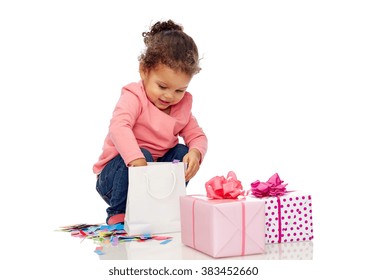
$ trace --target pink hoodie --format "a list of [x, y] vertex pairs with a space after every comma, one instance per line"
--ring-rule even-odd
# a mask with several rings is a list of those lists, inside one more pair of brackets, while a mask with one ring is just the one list
[[189, 149], [196, 148], [200, 151], [203, 159], [207, 150], [207, 140], [206, 136], [191, 112], [192, 104], [192, 95], [186, 92], [182, 100], [177, 104], [171, 107], [171, 111], [169, 115], [161, 111], [150, 102], [146, 94], [141, 80], [139, 83], [132, 83], [122, 88], [122, 93], [113, 113], [109, 128], [109, 132], [105, 139], [102, 152], [97, 163], [93, 167], [93, 172], [99, 174], [107, 163], [120, 153], [126, 164], [137, 158], [145, 158], [139, 147], [144, 148], [150, 151], [154, 159], [161, 157], [170, 149], [178, 144], [178, 136], [182, 137]]

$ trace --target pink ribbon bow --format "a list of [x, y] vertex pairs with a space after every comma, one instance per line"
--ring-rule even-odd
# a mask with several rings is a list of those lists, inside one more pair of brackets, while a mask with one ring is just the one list
[[224, 176], [216, 176], [211, 179], [205, 183], [205, 186], [208, 198], [217, 199], [235, 199], [240, 195], [244, 195], [243, 188], [241, 182], [237, 179], [236, 175], [233, 171], [229, 171], [226, 179]]
[[271, 176], [267, 182], [261, 182], [258, 180], [252, 183], [251, 184], [251, 190], [253, 195], [257, 197], [277, 196], [281, 196], [282, 195], [286, 192], [286, 188], [287, 184], [281, 184], [285, 181], [282, 181], [277, 173], [276, 173], [272, 176]]

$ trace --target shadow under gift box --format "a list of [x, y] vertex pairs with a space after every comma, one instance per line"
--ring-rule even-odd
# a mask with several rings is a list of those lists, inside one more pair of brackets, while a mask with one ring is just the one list
[[265, 202], [261, 200], [248, 201], [237, 199], [209, 199], [204, 196], [180, 196], [181, 225], [181, 235], [182, 243], [197, 250], [216, 258], [223, 257], [237, 256], [255, 254], [261, 254], [265, 252], [265, 213]]
[[313, 260], [313, 241], [302, 241], [304, 242], [281, 243], [266, 244], [266, 254], [264, 259], [271, 260]]

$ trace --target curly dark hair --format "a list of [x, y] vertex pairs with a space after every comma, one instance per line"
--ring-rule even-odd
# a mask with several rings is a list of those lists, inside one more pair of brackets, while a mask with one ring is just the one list
[[146, 48], [143, 53], [139, 57], [139, 61], [144, 71], [150, 71], [160, 64], [164, 64], [174, 70], [183, 72], [192, 76], [198, 73], [201, 69], [199, 65], [198, 49], [193, 39], [184, 32], [182, 26], [177, 24], [171, 20], [166, 21], [158, 21], [151, 27], [149, 32], [143, 32], [142, 34]]

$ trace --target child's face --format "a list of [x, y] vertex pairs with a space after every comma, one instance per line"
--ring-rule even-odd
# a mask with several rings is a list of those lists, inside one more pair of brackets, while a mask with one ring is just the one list
[[148, 99], [159, 109], [163, 111], [168, 111], [171, 106], [179, 103], [182, 99], [191, 80], [192, 76], [189, 75], [182, 72], [177, 72], [173, 70], [167, 66], [161, 64], [156, 67], [148, 72], [140, 69], [140, 73], [145, 89]]

